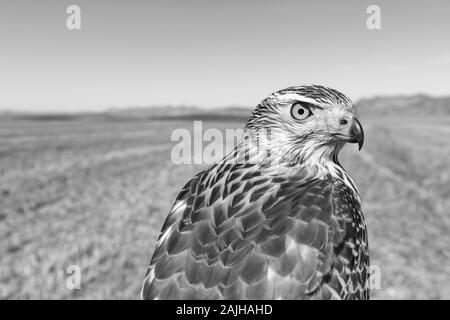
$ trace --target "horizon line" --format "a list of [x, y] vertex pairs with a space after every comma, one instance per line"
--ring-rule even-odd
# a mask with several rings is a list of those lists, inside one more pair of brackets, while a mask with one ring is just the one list
[[[192, 104], [143, 104], [141, 105], [136, 105], [108, 106], [98, 109], [94, 109], [90, 110], [81, 108], [78, 110], [70, 110], [62, 111], [54, 109], [20, 109], [12, 110], [14, 109], [0, 107], [0, 115], [11, 114], [98, 114], [117, 111], [154, 109], [159, 108], [168, 108], [179, 109], [184, 108], [189, 109], [189, 108], [201, 110], [216, 110], [236, 108], [239, 109], [252, 109], [255, 107], [235, 104], [224, 105], [222, 106], [208, 107]], [[364, 96], [357, 99], [353, 104], [357, 104], [363, 101], [378, 99], [407, 98], [422, 97], [434, 99], [443, 99], [450, 98], [450, 94], [440, 95], [436, 95], [417, 92], [419, 93], [407, 94], [381, 94]]]

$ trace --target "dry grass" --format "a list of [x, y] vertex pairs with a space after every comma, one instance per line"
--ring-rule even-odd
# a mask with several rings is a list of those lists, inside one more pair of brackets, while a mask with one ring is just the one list
[[[112, 121], [82, 118], [69, 120], [59, 119], [34, 121], [30, 120], [0, 120], [0, 298], [85, 298], [134, 299], [138, 297], [140, 286], [161, 225], [180, 187], [202, 167], [174, 165], [170, 160], [170, 134], [174, 128], [192, 128], [192, 121]], [[381, 290], [373, 290], [373, 297], [381, 298], [450, 298], [450, 253], [448, 249], [450, 221], [450, 170], [448, 160], [450, 156], [450, 119], [437, 120], [391, 119], [366, 119], [365, 124], [367, 138], [365, 148], [359, 153], [353, 148], [346, 148], [341, 161], [351, 174], [359, 187], [365, 204], [370, 240], [372, 263], [380, 266], [382, 274]], [[73, 264], [80, 265], [82, 272], [82, 289], [70, 291], [66, 287], [66, 267]], [[209, 125], [223, 129], [242, 127], [238, 122], [210, 122]]]

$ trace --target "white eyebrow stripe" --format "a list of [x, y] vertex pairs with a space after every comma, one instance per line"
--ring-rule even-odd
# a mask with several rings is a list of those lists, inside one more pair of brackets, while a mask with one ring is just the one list
[[287, 93], [289, 94], [278, 94], [276, 97], [278, 100], [283, 102], [290, 101], [297, 101], [309, 103], [313, 105], [318, 107], [323, 108], [322, 106], [318, 105], [318, 103], [316, 100], [306, 97], [303, 96], [299, 94], [291, 93]]

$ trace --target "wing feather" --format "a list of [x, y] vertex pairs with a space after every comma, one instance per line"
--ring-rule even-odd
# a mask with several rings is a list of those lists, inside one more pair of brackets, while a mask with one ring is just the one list
[[181, 299], [185, 298], [236, 299], [309, 299], [322, 298], [335, 299], [352, 293], [364, 296], [366, 290], [349, 289], [349, 282], [365, 282], [368, 274], [361, 272], [354, 274], [355, 258], [354, 249], [359, 230], [353, 230], [349, 225], [348, 206], [356, 207], [355, 212], [361, 209], [357, 198], [350, 190], [330, 179], [313, 179], [309, 173], [301, 171], [293, 179], [280, 175], [262, 176], [258, 167], [221, 164], [200, 173], [185, 185], [177, 198], [163, 227], [143, 285], [142, 299]]

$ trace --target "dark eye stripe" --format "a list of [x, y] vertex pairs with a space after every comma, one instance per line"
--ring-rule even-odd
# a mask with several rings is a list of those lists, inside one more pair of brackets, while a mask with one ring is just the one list
[[302, 105], [303, 107], [307, 108], [311, 111], [313, 111], [315, 109], [323, 110], [324, 108], [324, 107], [312, 103], [299, 100], [295, 102], [292, 104], [297, 104], [297, 103]]
[[318, 109], [322, 110], [325, 109], [321, 106], [307, 102], [299, 102], [306, 107], [310, 108], [311, 109]]

